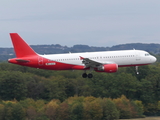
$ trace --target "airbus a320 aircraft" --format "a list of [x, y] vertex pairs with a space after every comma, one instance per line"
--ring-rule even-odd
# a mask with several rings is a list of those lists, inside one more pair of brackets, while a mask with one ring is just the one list
[[[92, 71], [111, 73], [117, 72], [118, 68], [118, 67], [122, 67], [135, 66], [138, 68], [138, 66], [147, 65], [155, 62], [156, 58], [148, 53], [148, 52], [140, 50], [129, 50], [113, 51], [95, 52], [75, 53], [59, 54], [41, 55], [36, 53], [17, 33], [10, 33], [10, 37], [11, 37], [15, 52], [16, 56], [16, 58], [9, 59], [8, 62], [10, 63], [31, 67], [42, 69], [55, 70], [84, 70], [84, 72], [82, 75], [83, 78], [93, 78]], [[90, 70], [89, 74], [86, 73], [86, 70]], [[138, 70], [137, 73], [138, 75]]]

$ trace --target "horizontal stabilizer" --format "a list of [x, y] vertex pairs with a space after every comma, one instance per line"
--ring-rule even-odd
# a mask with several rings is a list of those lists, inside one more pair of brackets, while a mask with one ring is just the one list
[[17, 62], [21, 62], [24, 63], [29, 62], [29, 60], [17, 59], [16, 60]]

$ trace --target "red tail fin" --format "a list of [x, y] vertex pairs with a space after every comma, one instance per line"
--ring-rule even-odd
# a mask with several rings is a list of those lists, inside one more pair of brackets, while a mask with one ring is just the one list
[[10, 33], [10, 37], [11, 37], [14, 48], [14, 50], [16, 54], [17, 59], [18, 58], [21, 57], [25, 57], [35, 55], [37, 55], [35, 51], [20, 37], [17, 33]]

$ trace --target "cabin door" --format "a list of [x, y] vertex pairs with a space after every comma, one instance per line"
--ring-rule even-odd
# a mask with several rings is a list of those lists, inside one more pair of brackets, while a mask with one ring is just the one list
[[137, 62], [141, 60], [140, 55], [140, 54], [137, 50], [136, 53], [136, 60]]

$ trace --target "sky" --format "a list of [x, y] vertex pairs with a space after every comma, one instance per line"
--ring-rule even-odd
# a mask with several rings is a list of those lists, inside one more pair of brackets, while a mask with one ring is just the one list
[[9, 33], [17, 33], [30, 45], [43, 45], [58, 44], [70, 47], [74, 45], [85, 45], [101, 47], [109, 47], [120, 44], [133, 43], [160, 43], [160, 0], [0, 0], [0, 47], [13, 47], [10, 38]]

